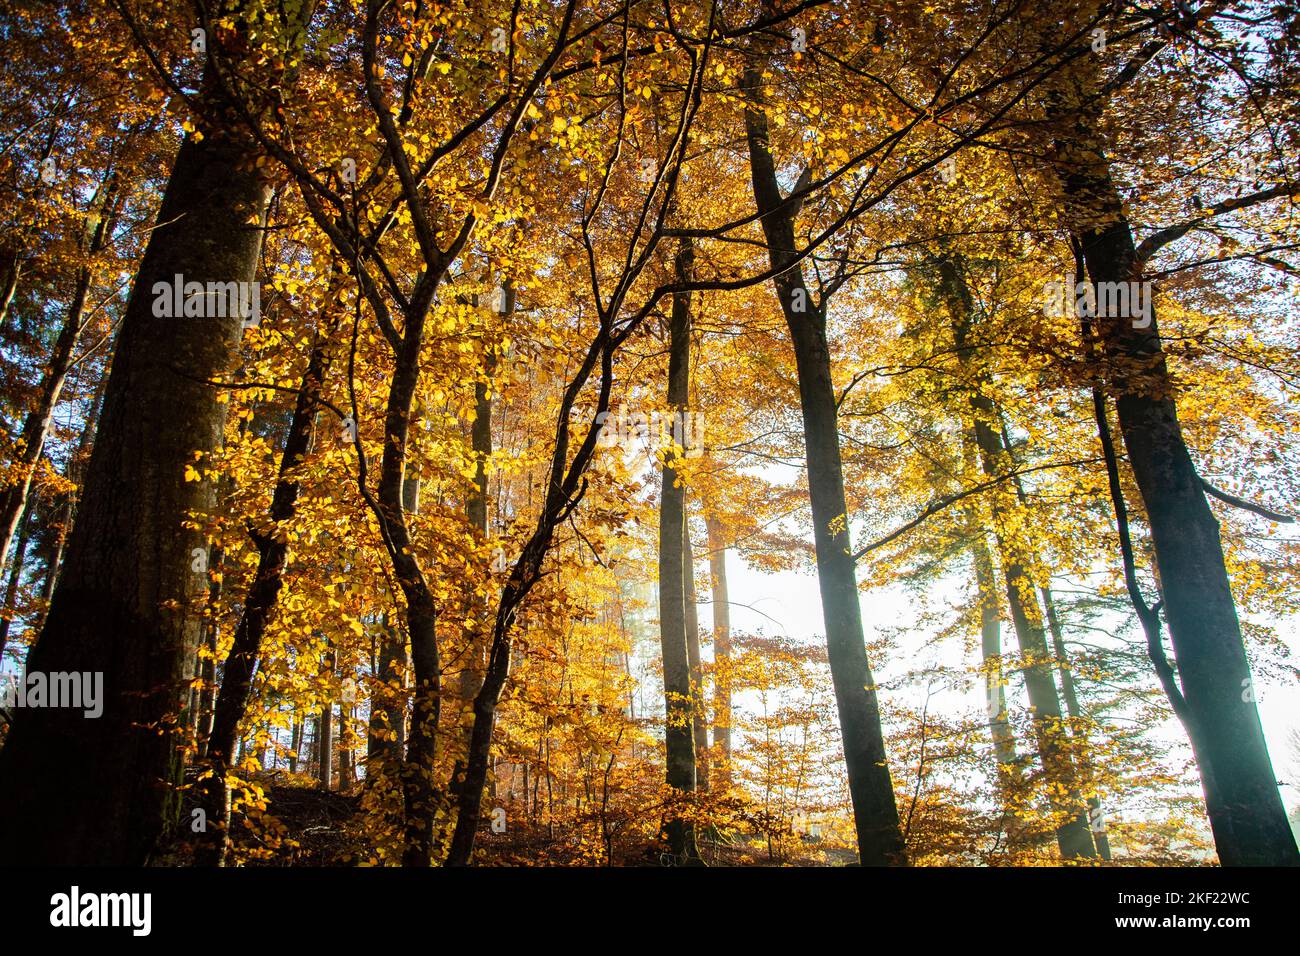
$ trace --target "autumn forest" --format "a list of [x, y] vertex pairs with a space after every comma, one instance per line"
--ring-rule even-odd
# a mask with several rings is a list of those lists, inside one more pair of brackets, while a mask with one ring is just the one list
[[1300, 864], [1300, 11], [1294, 3], [1206, 0], [2, 0], [0, 36], [0, 863], [177, 867], [1127, 867], [1284, 866]]

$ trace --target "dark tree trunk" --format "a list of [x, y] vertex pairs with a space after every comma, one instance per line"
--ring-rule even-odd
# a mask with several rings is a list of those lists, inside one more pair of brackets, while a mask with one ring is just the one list
[[303, 723], [299, 711], [295, 708], [291, 717], [290, 744], [288, 759], [289, 773], [292, 775], [297, 773], [300, 752], [302, 744], [303, 732]]
[[387, 775], [399, 771], [405, 742], [405, 692], [408, 661], [405, 640], [400, 629], [393, 627], [385, 614], [380, 635], [376, 676], [377, 682], [371, 695], [371, 713], [367, 742], [367, 781], [370, 786], [376, 784]]
[[332, 702], [322, 706], [317, 718], [318, 783], [323, 790], [328, 791], [332, 789], [334, 764], [333, 707]]
[[78, 486], [78, 490], [69, 492], [64, 496], [57, 519], [57, 529], [46, 560], [46, 575], [41, 595], [43, 607], [36, 629], [43, 626], [45, 616], [51, 603], [66, 549], [67, 540], [76, 516], [80, 486], [98, 428], [99, 416], [106, 384], [106, 377], [101, 377], [92, 398], [91, 407], [82, 428], [76, 451], [68, 465], [67, 478]]
[[[693, 694], [686, 627], [684, 570], [685, 488], [680, 484], [671, 453], [663, 465], [658, 549], [659, 611], [665, 706], [666, 782], [675, 791], [674, 800], [686, 800], [696, 789], [696, 759], [692, 712]], [[669, 367], [667, 397], [671, 413], [685, 415], [689, 396], [690, 294], [674, 295], [670, 323]], [[677, 863], [691, 863], [698, 860], [694, 826], [670, 806], [666, 812], [665, 828], [669, 850]], [[684, 239], [675, 260], [677, 278], [688, 282], [693, 271], [693, 246]]]
[[[213, 707], [211, 730], [206, 736], [205, 761], [210, 774], [203, 787], [202, 800], [207, 816], [209, 838], [201, 862], [221, 866], [228, 847], [230, 796], [226, 780], [240, 724], [245, 715], [265, 633], [274, 613], [282, 587], [288, 552], [288, 536], [279, 527], [294, 516], [301, 487], [296, 477], [313, 445], [316, 423], [329, 365], [329, 336], [328, 332], [314, 345], [298, 393], [280, 462], [277, 481], [267, 517], [271, 526], [266, 531], [249, 531], [260, 555], [257, 570], [247, 593], [225, 665], [220, 692]], [[208, 672], [215, 685], [215, 659]], [[215, 624], [209, 630], [215, 652]]]
[[[35, 466], [41, 455], [67, 375], [72, 365], [75, 349], [85, 325], [87, 301], [94, 273], [89, 266], [83, 266], [77, 273], [76, 284], [65, 321], [49, 358], [36, 404], [26, 416], [18, 443], [17, 478], [0, 493], [0, 572], [8, 555], [19, 517], [25, 507]], [[111, 172], [93, 201], [86, 235], [82, 243], [82, 251], [90, 257], [100, 253], [113, 228], [120, 200], [115, 175]]]
[[[824, 303], [815, 303], [797, 261], [792, 204], [781, 198], [765, 115], [757, 108], [748, 108], [745, 115], [752, 184], [775, 276], [774, 285], [790, 330], [795, 353], [805, 438], [809, 492], [814, 525], [816, 559], [830, 665], [835, 691], [861, 862], [865, 865], [905, 865], [906, 857], [885, 749], [874, 680], [866, 656], [857, 583], [847, 518], [837, 420], [837, 405], [826, 338]], [[756, 70], [747, 68], [743, 85], [751, 100], [758, 102], [760, 85]]]
[[441, 674], [436, 635], [436, 609], [432, 593], [414, 551], [404, 510], [404, 475], [411, 408], [419, 376], [419, 344], [422, 339], [422, 321], [407, 329], [404, 348], [390, 386], [385, 423], [386, 441], [379, 492], [379, 516], [391, 544], [390, 555], [405, 600], [414, 684], [414, 704], [407, 742], [406, 762], [402, 772], [406, 846], [402, 862], [408, 866], [430, 866], [438, 799], [433, 778], [441, 700]]
[[81, 503], [47, 621], [28, 662], [32, 671], [102, 671], [106, 698], [102, 717], [87, 721], [78, 710], [25, 708], [17, 715], [8, 744], [0, 756], [0, 863], [140, 864], [177, 823], [189, 686], [201, 621], [196, 604], [205, 579], [191, 565], [207, 546], [199, 533], [184, 526], [190, 514], [208, 512], [214, 503], [211, 481], [186, 482], [185, 465], [218, 447], [225, 417], [218, 389], [206, 383], [223, 376], [240, 333], [241, 318], [162, 318], [154, 315], [154, 285], [184, 274], [186, 281], [250, 282], [255, 278], [269, 188], [249, 160], [257, 151], [245, 140], [214, 124], [199, 143], [189, 136], [181, 147], [125, 313], [108, 383], [99, 434], [89, 463]]
[[[1107, 389], [1115, 395], [1120, 429], [1151, 534], [1185, 708], [1185, 724], [1196, 756], [1219, 857], [1223, 865], [1296, 865], [1300, 858], [1277, 785], [1252, 690], [1252, 679], [1219, 537], [1219, 529], [1181, 432], [1173, 386], [1163, 353], [1154, 304], [1148, 326], [1136, 329], [1130, 317], [1098, 317], [1094, 327], [1107, 368]], [[1092, 283], [1141, 281], [1133, 234], [1111, 174], [1100, 134], [1087, 110], [1061, 111], [1054, 165], [1064, 193], [1063, 213], [1080, 246]]]
[[36, 498], [29, 495], [18, 523], [19, 533], [12, 560], [9, 577], [5, 592], [3, 606], [0, 610], [0, 662], [2, 662], [13, 617], [15, 616], [17, 597], [25, 564], [31, 530], [33, 512]]
[[7, 324], [10, 314], [10, 307], [16, 291], [21, 273], [23, 261], [16, 248], [0, 251], [0, 331]]
[[356, 783], [355, 752], [355, 736], [353, 727], [354, 707], [350, 700], [345, 699], [340, 705], [338, 715], [338, 737], [340, 745], [339, 758], [339, 791], [349, 792]]
[[[217, 655], [219, 636], [218, 608], [224, 584], [225, 551], [219, 546], [213, 548], [209, 561], [210, 576], [207, 597], [208, 613], [201, 626], [200, 646], [196, 654], [195, 669], [198, 681], [191, 695], [191, 707], [194, 724], [193, 728], [197, 757], [207, 759], [217, 697]], [[226, 476], [219, 483], [218, 500], [233, 484]]]
[[[460, 676], [459, 691], [462, 710], [462, 742], [467, 754], [474, 720], [473, 703], [483, 684], [487, 647], [491, 623], [486, 600], [480, 594], [470, 596], [465, 631], [465, 657]], [[492, 425], [493, 404], [487, 380], [475, 382], [475, 412], [471, 430], [471, 445], [475, 458], [475, 477], [467, 502], [468, 522], [480, 543], [486, 539], [488, 532], [488, 484], [487, 465], [493, 450]], [[512, 286], [507, 282], [503, 287], [505, 315], [514, 311], [514, 295]], [[484, 359], [483, 375], [490, 380], [497, 363], [490, 349]]]

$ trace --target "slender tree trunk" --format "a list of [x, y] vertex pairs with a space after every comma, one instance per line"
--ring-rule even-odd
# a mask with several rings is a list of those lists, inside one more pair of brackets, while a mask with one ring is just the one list
[[[40, 596], [41, 603], [47, 608], [52, 598], [66, 545], [67, 536], [75, 513], [75, 496], [71, 492], [61, 496], [56, 505], [56, 512], [51, 517], [53, 536], [44, 548], [45, 573]], [[43, 612], [38, 619], [38, 627], [43, 621]]]
[[814, 522], [815, 548], [830, 667], [835, 691], [861, 862], [865, 865], [899, 865], [907, 862], [885, 748], [874, 681], [866, 655], [856, 575], [848, 526], [837, 421], [837, 405], [826, 338], [824, 303], [814, 303], [796, 256], [793, 205], [782, 198], [770, 147], [767, 119], [759, 107], [760, 78], [755, 67], [747, 68], [742, 86], [752, 102], [745, 115], [752, 184], [775, 276], [773, 282], [790, 330], [795, 353], [805, 438], [810, 503]]
[[[493, 405], [489, 384], [496, 367], [495, 356], [490, 347], [484, 357], [483, 380], [475, 382], [475, 412], [471, 430], [471, 445], [475, 458], [475, 477], [467, 502], [467, 517], [470, 526], [480, 542], [486, 539], [488, 532], [488, 482], [487, 465], [493, 451], [492, 423]], [[486, 599], [474, 593], [470, 598], [465, 636], [466, 650], [459, 685], [463, 746], [468, 754], [474, 719], [473, 702], [482, 688], [491, 624]], [[506, 316], [514, 312], [515, 294], [512, 282], [505, 280], [502, 286], [501, 312]]]
[[[993, 507], [994, 532], [1005, 581], [1007, 600], [1018, 643], [1037, 746], [1049, 787], [1050, 803], [1059, 820], [1055, 830], [1059, 849], [1064, 858], [1093, 857], [1096, 853], [1082, 799], [1077, 799], [1075, 768], [1065, 743], [1060, 701], [1053, 675], [1052, 662], [1031, 578], [1016, 542], [1007, 539], [1003, 527], [1007, 506], [1001, 502], [1002, 489], [996, 489]], [[964, 371], [971, 377], [967, 420], [985, 475], [995, 477], [1011, 470], [1011, 458], [993, 424], [999, 420], [996, 407], [987, 393], [988, 375], [974, 366], [969, 334], [975, 310], [958, 258], [946, 255], [937, 260], [939, 291], [950, 313], [957, 355]]]
[[290, 752], [288, 757], [290, 775], [296, 774], [298, 769], [299, 755], [302, 747], [304, 723], [299, 710], [295, 707], [292, 718], [291, 727]]
[[[671, 455], [665, 461], [662, 472], [658, 565], [660, 634], [665, 698], [666, 779], [677, 800], [685, 800], [696, 788], [696, 756], [691, 703], [693, 699], [685, 614], [684, 547], [685, 521], [685, 493]], [[685, 415], [689, 396], [690, 293], [674, 295], [670, 323], [669, 369], [667, 399], [673, 415]], [[669, 806], [665, 826], [669, 851], [678, 862], [691, 863], [698, 860], [694, 826]], [[684, 239], [675, 260], [677, 279], [689, 281], [693, 271], [693, 246]]]
[[7, 325], [10, 314], [10, 309], [18, 284], [22, 269], [22, 259], [17, 249], [0, 252], [0, 331]]
[[[212, 709], [211, 731], [206, 734], [205, 760], [209, 771], [202, 796], [210, 834], [200, 861], [212, 865], [222, 865], [228, 846], [230, 795], [226, 779], [231, 767], [232, 749], [246, 711], [266, 629], [272, 619], [282, 587], [288, 555], [288, 535], [272, 532], [250, 532], [259, 553], [258, 567], [244, 600], [244, 609], [237, 623], [220, 690]], [[319, 408], [329, 367], [330, 328], [314, 346], [298, 392], [267, 517], [277, 529], [295, 516], [300, 487], [296, 476], [312, 448]], [[215, 688], [215, 623], [209, 627], [210, 669], [205, 668], [205, 679], [211, 679]]]
[[[488, 516], [487, 497], [488, 491], [487, 462], [492, 452], [492, 434], [491, 430], [492, 402], [487, 382], [475, 382], [475, 414], [471, 430], [471, 441], [475, 459], [475, 479], [467, 503], [467, 515], [470, 526], [483, 541], [488, 532]], [[464, 709], [463, 728], [466, 742], [471, 731], [473, 718], [472, 703], [482, 685], [487, 633], [490, 623], [487, 617], [486, 601], [475, 595], [470, 602], [466, 633], [466, 662], [461, 671], [459, 690]], [[486, 360], [485, 373], [490, 376], [494, 363], [490, 357]]]
[[[1061, 677], [1061, 690], [1071, 722], [1071, 736], [1077, 741], [1075, 749], [1078, 755], [1078, 765], [1085, 783], [1090, 789], [1094, 774], [1091, 755], [1091, 744], [1088, 738], [1088, 722], [1079, 699], [1061, 624], [1051, 589], [1043, 585], [1039, 589], [1051, 639], [1057, 670]], [[1104, 861], [1110, 861], [1111, 857], [1100, 800], [1095, 792], [1085, 798], [1088, 821], [1097, 853]], [[1008, 430], [1000, 409], [998, 409], [1002, 445], [1012, 466], [1017, 467]], [[1023, 508], [1027, 501], [1021, 480], [1018, 476], [1012, 479], [1018, 501]]]
[[332, 787], [334, 764], [333, 709], [332, 703], [323, 705], [317, 717], [318, 783], [323, 790], [329, 791]]
[[685, 625], [692, 694], [691, 700], [694, 744], [696, 759], [697, 789], [708, 792], [710, 768], [708, 743], [709, 737], [707, 713], [702, 675], [698, 613], [698, 599], [694, 572], [695, 566], [693, 549], [690, 537], [688, 516], [684, 514], [683, 527], [683, 560]]
[[1088, 821], [1079, 798], [1076, 770], [1068, 752], [1060, 704], [1041, 618], [1028, 573], [1014, 555], [1014, 546], [999, 536], [1008, 601], [1020, 651], [1026, 689], [1030, 704], [1037, 745], [1051, 792], [1049, 800], [1055, 813], [1062, 818], [1056, 828], [1057, 843], [1063, 858], [1088, 858], [1097, 855]]
[[[217, 697], [217, 654], [219, 637], [218, 610], [224, 583], [225, 551], [219, 546], [213, 548], [209, 561], [209, 578], [207, 601], [208, 613], [201, 626], [201, 643], [196, 655], [195, 669], [199, 682], [191, 702], [194, 721], [194, 734], [198, 758], [207, 759]], [[224, 477], [219, 484], [224, 489], [228, 489], [232, 483]]]
[[414, 703], [402, 775], [405, 828], [404, 866], [430, 866], [438, 799], [433, 778], [441, 700], [441, 669], [436, 634], [436, 609], [432, 592], [414, 551], [405, 510], [406, 472], [410, 413], [420, 373], [419, 356], [423, 333], [423, 320], [409, 323], [390, 386], [385, 419], [386, 440], [378, 497], [378, 516], [390, 544], [390, 557], [406, 602], [406, 614], [414, 682]]
[[[1085, 779], [1090, 779], [1092, 774], [1091, 759], [1091, 745], [1087, 738], [1087, 719], [1077, 693], [1077, 689], [1064, 638], [1064, 633], [1050, 588], [1042, 587], [1040, 591], [1061, 679], [1062, 693], [1069, 715], [1082, 745], [1080, 749], [1080, 763]], [[1111, 855], [1100, 798], [1094, 793], [1086, 797], [1089, 821], [1097, 851], [1102, 859], [1109, 862]]]
[[350, 701], [345, 700], [339, 705], [338, 718], [338, 738], [340, 743], [339, 760], [339, 792], [348, 792], [355, 784], [355, 741], [353, 727], [354, 708]]
[[711, 580], [711, 592], [714, 638], [713, 697], [713, 742], [714, 768], [721, 786], [726, 787], [730, 781], [731, 747], [731, 685], [730, 680], [731, 642], [728, 588], [726, 566], [726, 550], [720, 525], [715, 519], [709, 518], [707, 525]]
[[1013, 806], [1020, 779], [1020, 766], [1013, 732], [1008, 717], [1005, 689], [1006, 680], [1002, 658], [1001, 635], [1001, 611], [997, 593], [994, 563], [981, 529], [978, 539], [972, 547], [977, 587], [980, 595], [981, 644], [986, 696], [986, 708], [997, 766], [998, 787], [1003, 799], [1003, 810], [1009, 812]]
[[54, 593], [66, 548], [67, 539], [75, 519], [81, 482], [98, 427], [99, 414], [106, 385], [106, 377], [101, 377], [93, 395], [90, 409], [80, 435], [76, 451], [68, 465], [67, 478], [78, 486], [78, 490], [67, 493], [64, 497], [57, 521], [58, 526], [55, 538], [51, 545], [42, 592], [42, 610], [36, 625], [38, 630], [42, 627]]
[[[78, 270], [75, 288], [66, 319], [48, 361], [37, 403], [27, 415], [18, 443], [20, 449], [16, 463], [18, 473], [12, 484], [0, 492], [0, 572], [8, 555], [19, 517], [25, 507], [35, 467], [40, 458], [67, 375], [72, 365], [73, 355], [86, 321], [86, 304], [93, 276], [93, 270], [87, 265]], [[92, 204], [82, 250], [91, 257], [100, 252], [112, 230], [119, 201], [115, 176], [111, 171]]]
[[18, 523], [19, 533], [12, 560], [8, 582], [6, 587], [3, 606], [0, 610], [0, 662], [2, 662], [13, 617], [16, 613], [17, 596], [25, 564], [32, 523], [32, 514], [37, 499], [33, 496], [28, 496], [23, 512]]

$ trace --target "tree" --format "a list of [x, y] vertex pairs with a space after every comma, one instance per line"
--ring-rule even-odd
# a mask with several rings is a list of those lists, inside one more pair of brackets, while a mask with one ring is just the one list
[[[177, 822], [186, 707], [200, 621], [192, 606], [203, 578], [194, 571], [208, 549], [188, 520], [215, 504], [210, 484], [185, 480], [185, 466], [218, 446], [224, 415], [211, 382], [225, 371], [243, 322], [237, 309], [214, 309], [219, 315], [164, 317], [156, 307], [161, 287], [170, 300], [174, 283], [254, 283], [270, 191], [260, 168], [248, 161], [260, 152], [234, 120], [236, 106], [224, 71], [300, 48], [309, 6], [300, 4], [253, 40], [244, 27], [208, 31], [208, 55], [198, 107], [200, 128], [182, 142], [124, 317], [76, 521], [47, 619], [27, 664], [32, 672], [86, 671], [103, 673], [110, 693], [101, 719], [86, 723], [79, 713], [47, 709], [20, 712], [0, 758], [0, 859], [52, 863], [141, 863]], [[201, 313], [209, 309], [186, 288], [175, 292]], [[57, 767], [45, 766], [50, 751], [65, 755]], [[32, 819], [64, 820], [60, 826], [32, 826]]]

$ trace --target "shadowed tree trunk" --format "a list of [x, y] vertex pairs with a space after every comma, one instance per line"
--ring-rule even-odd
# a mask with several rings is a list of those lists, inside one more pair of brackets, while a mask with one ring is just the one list
[[[86, 322], [87, 301], [94, 272], [87, 264], [77, 271], [75, 287], [65, 321], [47, 362], [40, 393], [35, 405], [27, 415], [18, 441], [17, 474], [13, 482], [0, 493], [0, 571], [8, 555], [19, 517], [25, 507], [35, 467], [41, 455], [67, 375], [72, 366], [74, 352]], [[81, 249], [86, 256], [94, 256], [102, 250], [114, 227], [121, 198], [114, 173], [110, 172], [91, 204]]]
[[32, 514], [37, 498], [29, 494], [18, 524], [19, 533], [9, 570], [9, 579], [6, 587], [3, 606], [0, 610], [0, 662], [2, 662], [13, 618], [16, 612], [15, 606], [27, 555], [32, 523]]
[[382, 776], [399, 771], [405, 743], [405, 692], [408, 661], [406, 645], [402, 632], [391, 624], [389, 617], [386, 613], [381, 624], [376, 675], [377, 681], [371, 695], [371, 713], [367, 742], [367, 783], [376, 784]]
[[314, 442], [318, 413], [329, 366], [329, 331], [313, 347], [299, 390], [285, 443], [265, 527], [256, 530], [251, 524], [248, 531], [259, 553], [258, 566], [244, 600], [243, 611], [236, 626], [219, 693], [215, 703], [205, 754], [207, 776], [200, 796], [207, 816], [208, 838], [199, 860], [210, 865], [222, 865], [227, 850], [230, 807], [230, 795], [227, 779], [240, 724], [245, 715], [266, 629], [274, 614], [283, 583], [290, 539], [283, 525], [295, 516], [300, 488], [296, 473], [304, 464]]
[[414, 704], [406, 744], [406, 759], [401, 769], [405, 823], [404, 865], [425, 867], [431, 865], [437, 797], [433, 777], [441, 703], [441, 667], [436, 636], [436, 610], [433, 594], [423, 570], [414, 553], [405, 505], [413, 488], [418, 496], [418, 487], [406, 473], [410, 411], [419, 376], [419, 346], [423, 330], [408, 328], [400, 360], [391, 382], [385, 422], [386, 443], [379, 492], [379, 516], [393, 545], [389, 553], [406, 601], [406, 616], [414, 683]]
[[303, 734], [304, 724], [299, 710], [295, 706], [291, 721], [290, 750], [288, 757], [289, 771], [291, 775], [297, 773], [301, 750], [303, 742]]
[[[1131, 316], [1097, 316], [1091, 333], [1099, 343], [1107, 392], [1114, 395], [1120, 430], [1151, 534], [1163, 602], [1177, 664], [1177, 683], [1166, 686], [1182, 699], [1172, 701], [1184, 723], [1196, 757], [1219, 858], [1223, 865], [1297, 865], [1300, 858], [1278, 788], [1254, 698], [1252, 680], [1221, 545], [1218, 526], [1184, 439], [1153, 302], [1139, 329]], [[1056, 123], [1052, 165], [1061, 186], [1063, 217], [1076, 239], [1091, 283], [1124, 283], [1143, 280], [1132, 230], [1114, 181], [1095, 114], [1098, 102], [1085, 79], [1057, 94], [1050, 111]]]
[[0, 331], [7, 324], [10, 314], [10, 307], [15, 294], [21, 274], [23, 261], [17, 247], [0, 249]]
[[866, 655], [855, 567], [847, 519], [837, 419], [838, 412], [826, 335], [825, 303], [814, 302], [797, 258], [794, 225], [795, 203], [782, 198], [769, 141], [768, 121], [762, 111], [758, 69], [747, 67], [742, 85], [749, 100], [745, 117], [752, 186], [775, 276], [773, 283], [790, 331], [795, 354], [805, 439], [809, 493], [814, 525], [815, 551], [830, 667], [834, 686], [861, 863], [865, 865], [905, 865], [906, 856], [882, 732], [874, 681]]
[[318, 782], [322, 790], [329, 791], [332, 787], [334, 765], [333, 708], [332, 702], [322, 706], [317, 718]]
[[[685, 492], [674, 466], [676, 452], [670, 452], [663, 465], [658, 550], [660, 634], [665, 698], [665, 733], [666, 779], [675, 800], [685, 800], [696, 788], [696, 755], [692, 706], [693, 694], [685, 606]], [[669, 363], [667, 401], [673, 415], [686, 415], [689, 393], [690, 294], [678, 294], [673, 297], [670, 325]], [[678, 863], [693, 863], [699, 860], [693, 824], [675, 813], [671, 805], [666, 812], [665, 829], [669, 851]], [[678, 281], [689, 282], [693, 272], [693, 245], [683, 239], [676, 257], [675, 268]]]
[[[475, 477], [467, 502], [467, 518], [480, 543], [486, 539], [488, 532], [488, 481], [487, 466], [493, 451], [492, 423], [493, 405], [489, 383], [496, 367], [496, 356], [490, 345], [484, 355], [483, 380], [475, 381], [475, 411], [471, 429], [471, 445], [475, 460]], [[462, 706], [462, 726], [463, 744], [467, 754], [474, 720], [473, 702], [482, 686], [491, 623], [486, 600], [482, 595], [471, 595], [465, 636], [466, 658], [461, 671], [459, 689]], [[499, 303], [494, 301], [493, 305], [504, 317], [514, 313], [516, 299], [513, 283], [508, 278], [501, 283]]]
[[[185, 481], [185, 466], [218, 447], [225, 419], [219, 388], [207, 383], [224, 376], [242, 329], [238, 309], [203, 309], [225, 315], [165, 317], [156, 314], [155, 298], [170, 296], [177, 276], [188, 282], [251, 282], [255, 280], [270, 187], [252, 160], [259, 155], [214, 81], [210, 61], [204, 83], [201, 140], [188, 135], [180, 148], [124, 314], [105, 396], [101, 422], [51, 609], [28, 663], [32, 670], [103, 672], [105, 700], [102, 716], [91, 721], [69, 708], [24, 708], [17, 714], [8, 743], [0, 755], [0, 864], [140, 864], [178, 823], [190, 678], [202, 621], [197, 605], [206, 577], [193, 569], [208, 547], [199, 532], [185, 526], [190, 514], [209, 512], [215, 503], [212, 481]], [[208, 37], [209, 56], [223, 56], [228, 68], [241, 62], [222, 35]], [[295, 34], [311, 11], [307, 2], [293, 11]], [[242, 44], [243, 30], [229, 31], [235, 47]]]
[[[77, 489], [63, 495], [55, 520], [57, 527], [54, 538], [49, 544], [46, 560], [46, 573], [41, 596], [43, 607], [37, 628], [43, 626], [44, 618], [52, 598], [62, 564], [68, 536], [76, 515], [78, 496]], [[68, 465], [67, 478], [79, 487], [97, 430], [106, 379], [101, 377], [91, 400], [91, 406], [82, 428], [77, 447]], [[4, 641], [0, 638], [0, 655]]]
[[339, 726], [338, 731], [338, 738], [340, 746], [339, 757], [339, 791], [345, 793], [351, 790], [356, 781], [354, 716], [355, 718], [354, 705], [350, 699], [346, 698], [340, 703], [338, 715]]
[[1096, 855], [1088, 820], [1079, 797], [1076, 770], [1071, 759], [1052, 667], [1052, 655], [1048, 649], [1040, 613], [1028, 573], [1014, 555], [1014, 545], [999, 538], [1009, 607], [1020, 653], [1022, 670], [1030, 705], [1038, 752], [1047, 778], [1052, 809], [1061, 819], [1056, 828], [1057, 843], [1063, 858], [1088, 858]]

